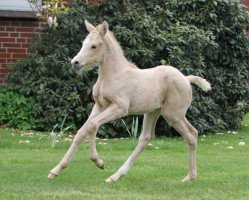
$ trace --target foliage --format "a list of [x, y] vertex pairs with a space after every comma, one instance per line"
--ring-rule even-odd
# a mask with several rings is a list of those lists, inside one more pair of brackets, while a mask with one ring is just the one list
[[[249, 19], [248, 13], [242, 11], [242, 4], [237, 0], [213, 0], [207, 1], [199, 0], [193, 1], [189, 0], [183, 1], [172, 0], [168, 1], [161, 0], [139, 1], [108, 0], [99, 5], [89, 5], [79, 0], [73, 2], [68, 13], [58, 18], [59, 25], [56, 29], [50, 28], [45, 29], [42, 34], [33, 41], [30, 50], [33, 54], [25, 59], [10, 66], [11, 73], [8, 79], [10, 85], [26, 96], [32, 96], [36, 99], [35, 108], [35, 117], [41, 129], [50, 129], [54, 124], [62, 122], [63, 116], [68, 115], [65, 125], [74, 124], [77, 128], [85, 121], [90, 112], [93, 102], [91, 95], [91, 88], [95, 82], [97, 77], [96, 69], [79, 76], [72, 71], [69, 60], [79, 51], [81, 44], [87, 33], [84, 24], [85, 19], [96, 25], [106, 20], [123, 48], [127, 58], [135, 63], [141, 68], [147, 68], [162, 64], [174, 65], [186, 75], [192, 74], [204, 77], [212, 83], [212, 91], [206, 94], [193, 85], [193, 102], [187, 114], [187, 118], [200, 132], [209, 131], [216, 131], [220, 129], [238, 129], [244, 113], [248, 111], [249, 87], [249, 65], [248, 61], [249, 53], [249, 40], [245, 33]], [[99, 134], [109, 137], [125, 134], [125, 125], [120, 121], [115, 121], [100, 128]], [[175, 132], [160, 118], [157, 127], [157, 133], [170, 135]], [[126, 124], [131, 128], [132, 120], [131, 116], [124, 119]]]
[[25, 97], [25, 96], [11, 90], [6, 87], [0, 87], [0, 125], [6, 126], [7, 127], [11, 127], [25, 130], [30, 129], [35, 129], [36, 127], [33, 118], [34, 113], [33, 111], [33, 107], [35, 102], [33, 98], [31, 97]]
[[59, 17], [64, 14], [66, 14], [69, 10], [69, 8], [65, 6], [65, 2], [61, 0], [54, 0], [44, 1], [43, 0], [42, 5], [40, 0], [28, 0], [29, 3], [31, 7], [36, 14], [40, 19], [45, 21], [46, 20], [49, 26], [52, 27], [56, 28], [58, 26], [57, 17]]

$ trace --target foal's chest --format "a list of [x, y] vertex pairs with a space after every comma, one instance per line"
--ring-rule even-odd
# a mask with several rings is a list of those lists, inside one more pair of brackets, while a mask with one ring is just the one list
[[101, 84], [98, 84], [96, 83], [93, 88], [93, 96], [95, 103], [97, 103], [100, 107], [105, 108], [107, 108], [111, 103], [110, 99], [104, 94], [103, 93], [100, 87]]

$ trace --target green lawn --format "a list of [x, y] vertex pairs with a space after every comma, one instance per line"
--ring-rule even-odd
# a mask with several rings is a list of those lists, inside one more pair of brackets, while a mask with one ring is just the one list
[[[249, 115], [246, 115], [242, 129], [238, 133], [225, 131], [220, 134], [204, 136], [199, 137], [198, 150], [198, 179], [189, 183], [180, 183], [181, 179], [187, 174], [187, 148], [185, 143], [182, 138], [173, 139], [169, 138], [159, 138], [154, 140], [151, 146], [148, 147], [137, 160], [127, 175], [118, 182], [110, 185], [103, 181], [118, 169], [128, 157], [132, 151], [132, 143], [131, 139], [107, 140], [98, 140], [97, 145], [100, 156], [105, 162], [106, 170], [99, 170], [88, 158], [88, 141], [84, 142], [75, 155], [69, 167], [65, 170], [55, 180], [48, 180], [47, 176], [50, 169], [55, 166], [62, 157], [70, 145], [69, 141], [60, 141], [55, 148], [51, 148], [51, 140], [47, 134], [24, 132], [17, 132], [11, 129], [0, 129], [0, 199], [26, 199], [50, 199], [106, 199], [110, 200], [129, 199], [133, 200], [138, 199], [168, 199], [172, 200], [187, 199], [210, 199], [214, 200], [223, 199], [237, 199], [244, 200], [249, 199]], [[246, 145], [238, 145], [243, 141]]]

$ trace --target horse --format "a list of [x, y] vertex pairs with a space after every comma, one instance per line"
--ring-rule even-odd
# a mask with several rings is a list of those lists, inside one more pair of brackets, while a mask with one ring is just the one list
[[137, 146], [124, 164], [112, 175], [106, 179], [106, 183], [112, 183], [117, 181], [121, 177], [126, 175], [136, 159], [142, 151], [150, 142], [155, 136], [155, 128], [158, 118], [162, 115], [169, 125], [173, 127], [184, 138], [188, 145], [189, 153], [189, 168], [187, 176], [181, 182], [191, 181], [197, 178], [196, 153], [198, 132], [188, 121], [185, 116], [192, 100], [192, 90], [191, 83], [194, 83], [206, 92], [211, 89], [210, 83], [206, 79], [193, 75], [185, 76], [177, 69], [171, 66], [162, 65], [147, 69], [140, 69], [134, 64], [128, 61], [125, 56], [121, 47], [111, 31], [107, 22], [105, 21], [96, 27], [85, 20], [85, 26], [89, 33], [85, 39], [81, 49], [75, 57], [71, 61], [72, 66], [79, 75], [85, 70], [91, 69], [92, 64], [99, 64], [97, 81], [93, 87], [92, 93], [95, 103], [90, 115], [84, 124], [77, 132], [69, 149], [57, 166], [52, 169], [49, 173], [48, 178], [51, 179], [59, 175], [60, 171], [67, 167], [73, 155], [83, 140], [89, 137], [90, 145], [89, 157], [99, 169], [104, 169], [104, 162], [99, 157], [96, 148], [96, 135], [99, 127], [104, 124], [128, 115], [144, 114], [142, 129]]

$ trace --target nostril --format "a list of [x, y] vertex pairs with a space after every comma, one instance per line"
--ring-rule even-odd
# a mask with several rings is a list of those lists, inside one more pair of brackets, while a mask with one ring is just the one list
[[83, 67], [79, 61], [74, 61], [73, 64], [73, 66], [75, 70], [79, 70]]

